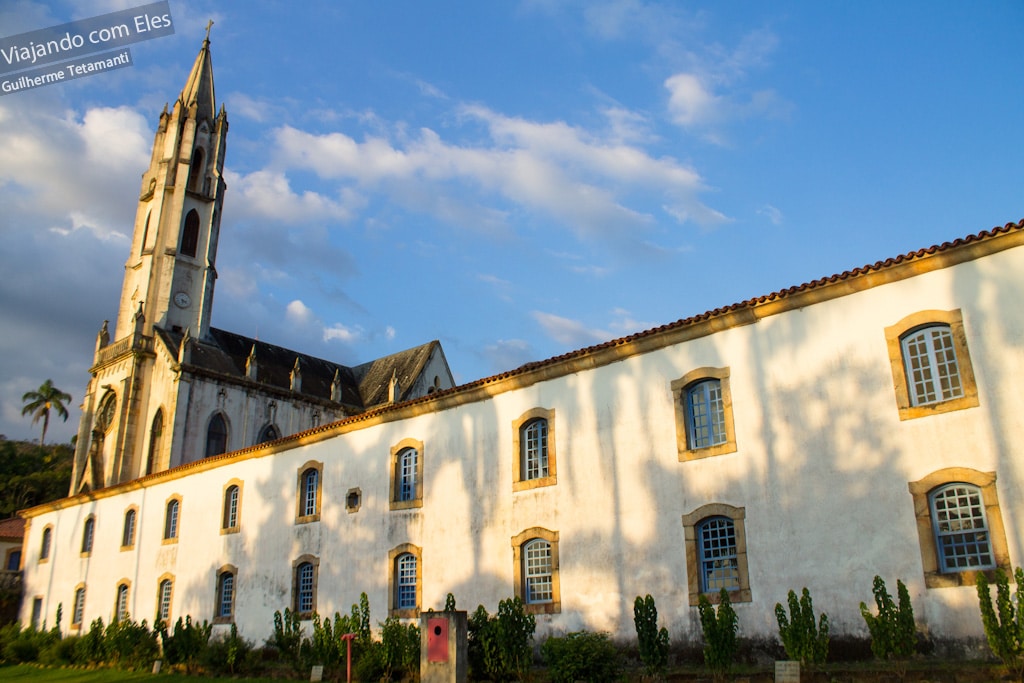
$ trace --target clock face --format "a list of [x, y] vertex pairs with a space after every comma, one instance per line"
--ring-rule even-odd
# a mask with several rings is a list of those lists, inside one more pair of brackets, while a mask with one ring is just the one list
[[182, 308], [186, 308], [191, 304], [191, 300], [188, 294], [184, 292], [177, 292], [174, 296], [174, 302], [178, 307]]

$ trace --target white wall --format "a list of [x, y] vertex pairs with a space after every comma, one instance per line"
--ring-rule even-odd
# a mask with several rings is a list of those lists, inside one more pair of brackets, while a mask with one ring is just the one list
[[[130, 484], [32, 511], [25, 563], [26, 607], [41, 594], [50, 623], [60, 601], [69, 616], [75, 584], [87, 582], [86, 624], [97, 616], [110, 620], [117, 581], [130, 578], [132, 616], [153, 620], [159, 575], [175, 574], [173, 617], [212, 618], [217, 567], [237, 565], [236, 623], [244, 636], [261, 642], [271, 631], [271, 614], [291, 602], [291, 563], [305, 552], [319, 557], [318, 612], [347, 611], [362, 590], [368, 593], [375, 622], [387, 616], [388, 551], [403, 542], [422, 547], [422, 608], [441, 608], [449, 591], [463, 610], [483, 604], [491, 611], [514, 591], [511, 538], [528, 527], [541, 526], [559, 533], [561, 614], [538, 616], [539, 633], [591, 628], [633, 637], [632, 600], [651, 592], [673, 637], [699, 637], [696, 609], [689, 605], [681, 516], [709, 502], [744, 507], [752, 602], [737, 605], [742, 636], [777, 634], [773, 610], [789, 589], [809, 588], [818, 609], [828, 612], [835, 633], [864, 633], [857, 603], [870, 600], [873, 575], [907, 582], [920, 624], [938, 638], [981, 635], [974, 587], [926, 589], [909, 483], [946, 466], [998, 472], [997, 489], [1012, 562], [1021, 563], [1020, 519], [1024, 518], [1020, 445], [1024, 440], [1018, 390], [1024, 377], [1024, 248], [1014, 249], [791, 311], [602, 366], [511, 389], [517, 378], [495, 382], [490, 399], [424, 412], [422, 404], [335, 427], [331, 438], [309, 437], [291, 449], [253, 453], [168, 473], [144, 485]], [[961, 309], [981, 406], [900, 422], [883, 328], [917, 311]], [[678, 460], [670, 382], [700, 366], [729, 367], [738, 452], [686, 463]], [[558, 485], [512, 493], [512, 421], [536, 406], [555, 410]], [[405, 437], [424, 442], [424, 498], [422, 508], [389, 512], [389, 450]], [[323, 462], [323, 508], [320, 522], [295, 525], [296, 474], [310, 460]], [[220, 535], [221, 489], [234, 477], [243, 481], [240, 534]], [[164, 503], [175, 492], [183, 497], [179, 544], [161, 545]], [[142, 510], [138, 542], [132, 552], [119, 552], [123, 511], [132, 503]], [[82, 522], [88, 513], [97, 514], [96, 550], [88, 560], [78, 558]], [[54, 524], [56, 537], [50, 562], [38, 563], [39, 538], [45, 524]], [[358, 486], [364, 495], [358, 513], [345, 511], [345, 493]]]

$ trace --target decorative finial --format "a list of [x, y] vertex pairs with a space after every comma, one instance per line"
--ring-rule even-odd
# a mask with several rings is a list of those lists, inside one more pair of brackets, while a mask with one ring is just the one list
[[210, 30], [212, 26], [214, 23], [212, 19], [210, 21], [209, 19], [206, 28], [206, 34], [205, 41], [209, 43], [209, 38]]

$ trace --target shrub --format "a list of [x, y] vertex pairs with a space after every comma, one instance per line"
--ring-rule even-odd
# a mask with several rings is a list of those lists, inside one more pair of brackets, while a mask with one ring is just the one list
[[5, 661], [15, 663], [34, 662], [38, 660], [41, 652], [59, 639], [59, 634], [53, 631], [39, 630], [32, 628], [22, 629], [20, 623], [15, 623], [3, 629], [2, 643], [3, 649], [0, 655]]
[[648, 675], [662, 675], [668, 667], [669, 636], [667, 629], [663, 627], [659, 630], [657, 625], [658, 615], [653, 597], [649, 594], [644, 598], [637, 596], [634, 602], [634, 622], [637, 634], [640, 658]]
[[887, 590], [884, 580], [879, 576], [874, 576], [873, 591], [879, 615], [872, 615], [864, 602], [860, 602], [860, 610], [871, 634], [871, 649], [877, 659], [900, 659], [909, 657], [915, 650], [917, 638], [912, 607], [908, 591], [901, 580], [897, 580], [898, 604], [895, 604]]
[[89, 631], [81, 637], [76, 646], [76, 661], [89, 664], [98, 664], [106, 661], [106, 656], [104, 640], [104, 634], [105, 630], [102, 618], [98, 618], [91, 623]]
[[81, 639], [79, 636], [69, 635], [69, 636], [59, 639], [52, 643], [41, 651], [39, 655], [39, 662], [46, 665], [53, 666], [67, 666], [85, 663], [80, 658], [80, 643]]
[[418, 671], [420, 652], [420, 629], [414, 624], [403, 624], [398, 618], [389, 617], [381, 625], [381, 637], [380, 660], [383, 670], [383, 679], [390, 681], [398, 674], [411, 674]]
[[737, 649], [738, 618], [732, 607], [727, 590], [722, 587], [717, 612], [705, 595], [701, 594], [698, 601], [698, 608], [705, 644], [703, 650], [705, 665], [712, 671], [716, 678], [721, 678], [732, 665]]
[[128, 669], [143, 669], [149, 667], [159, 655], [156, 632], [150, 632], [145, 620], [138, 624], [127, 617], [123, 619], [116, 619], [109, 624], [104, 633], [104, 647], [106, 663]]
[[239, 636], [236, 625], [232, 623], [228, 634], [222, 634], [209, 640], [207, 647], [203, 651], [201, 661], [205, 670], [211, 673], [219, 675], [232, 675], [252, 673], [255, 669], [255, 659], [257, 654], [253, 643]]
[[1016, 596], [1011, 596], [1008, 577], [1000, 568], [995, 571], [995, 579], [997, 594], [995, 606], [993, 606], [987, 577], [979, 572], [976, 583], [982, 620], [987, 640], [992, 651], [1016, 676], [1019, 681], [1024, 673], [1024, 570], [1018, 567], [1014, 574], [1017, 589]]
[[445, 612], [451, 612], [456, 610], [456, 602], [455, 598], [453, 594], [449, 592], [446, 596], [446, 599], [444, 609]]
[[532, 664], [532, 641], [536, 626], [535, 616], [525, 614], [523, 601], [517, 597], [500, 601], [497, 615], [491, 617], [481, 604], [469, 620], [469, 664], [475, 678], [484, 678], [495, 681], [500, 681], [524, 677]]
[[779, 627], [780, 638], [789, 659], [799, 661], [804, 665], [812, 663], [819, 664], [824, 663], [828, 654], [829, 636], [829, 623], [827, 615], [822, 613], [816, 625], [812, 602], [808, 589], [804, 586], [800, 600], [791, 589], [788, 594], [789, 618], [781, 604], [776, 603], [775, 612]]
[[591, 683], [606, 683], [617, 680], [620, 674], [620, 660], [618, 651], [609, 639], [608, 634], [601, 632], [578, 631], [563, 637], [549, 637], [541, 647], [542, 654], [548, 666], [548, 672], [552, 683], [573, 683], [577, 681], [587, 681]]
[[302, 640], [300, 621], [297, 613], [293, 613], [289, 608], [285, 608], [283, 615], [280, 611], [274, 611], [273, 622], [273, 634], [268, 641], [280, 654], [282, 658], [289, 662], [297, 670], [301, 668], [300, 663]]
[[168, 664], [183, 666], [188, 673], [196, 673], [199, 661], [204, 657], [213, 627], [205, 620], [200, 624], [192, 622], [191, 616], [187, 616], [183, 619], [179, 618], [174, 627], [173, 634], [169, 635], [162, 623], [159, 631], [163, 646], [163, 652]]

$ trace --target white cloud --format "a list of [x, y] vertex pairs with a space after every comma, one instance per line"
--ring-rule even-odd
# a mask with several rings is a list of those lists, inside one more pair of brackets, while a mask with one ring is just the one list
[[[365, 332], [362, 328], [356, 327], [349, 327], [340, 323], [337, 323], [324, 329], [323, 338], [325, 342], [337, 341], [350, 344], [358, 342], [365, 338]], [[393, 337], [393, 328], [388, 328], [388, 329]]]
[[689, 127], [697, 125], [704, 125], [715, 122], [719, 115], [720, 99], [710, 92], [696, 75], [688, 73], [680, 73], [666, 79], [664, 84], [669, 93], [668, 108], [674, 122], [684, 127]]
[[245, 175], [240, 175], [227, 171], [225, 175], [233, 193], [241, 194], [241, 200], [234, 203], [238, 210], [232, 215], [257, 217], [262, 220], [273, 220], [288, 224], [307, 224], [322, 221], [350, 221], [356, 209], [364, 205], [364, 200], [358, 193], [348, 188], [340, 189], [338, 201], [310, 190], [305, 190], [300, 194], [292, 190], [289, 179], [281, 171], [261, 170]]
[[779, 209], [769, 204], [766, 204], [757, 210], [757, 214], [766, 217], [773, 225], [780, 226], [783, 222], [783, 214]]
[[547, 335], [561, 344], [575, 348], [588, 346], [611, 339], [614, 335], [604, 330], [589, 328], [579, 321], [539, 311], [534, 311], [530, 314], [541, 326]]
[[315, 321], [315, 317], [312, 310], [305, 305], [301, 300], [293, 300], [285, 307], [285, 318], [288, 323], [298, 325], [307, 325]]

